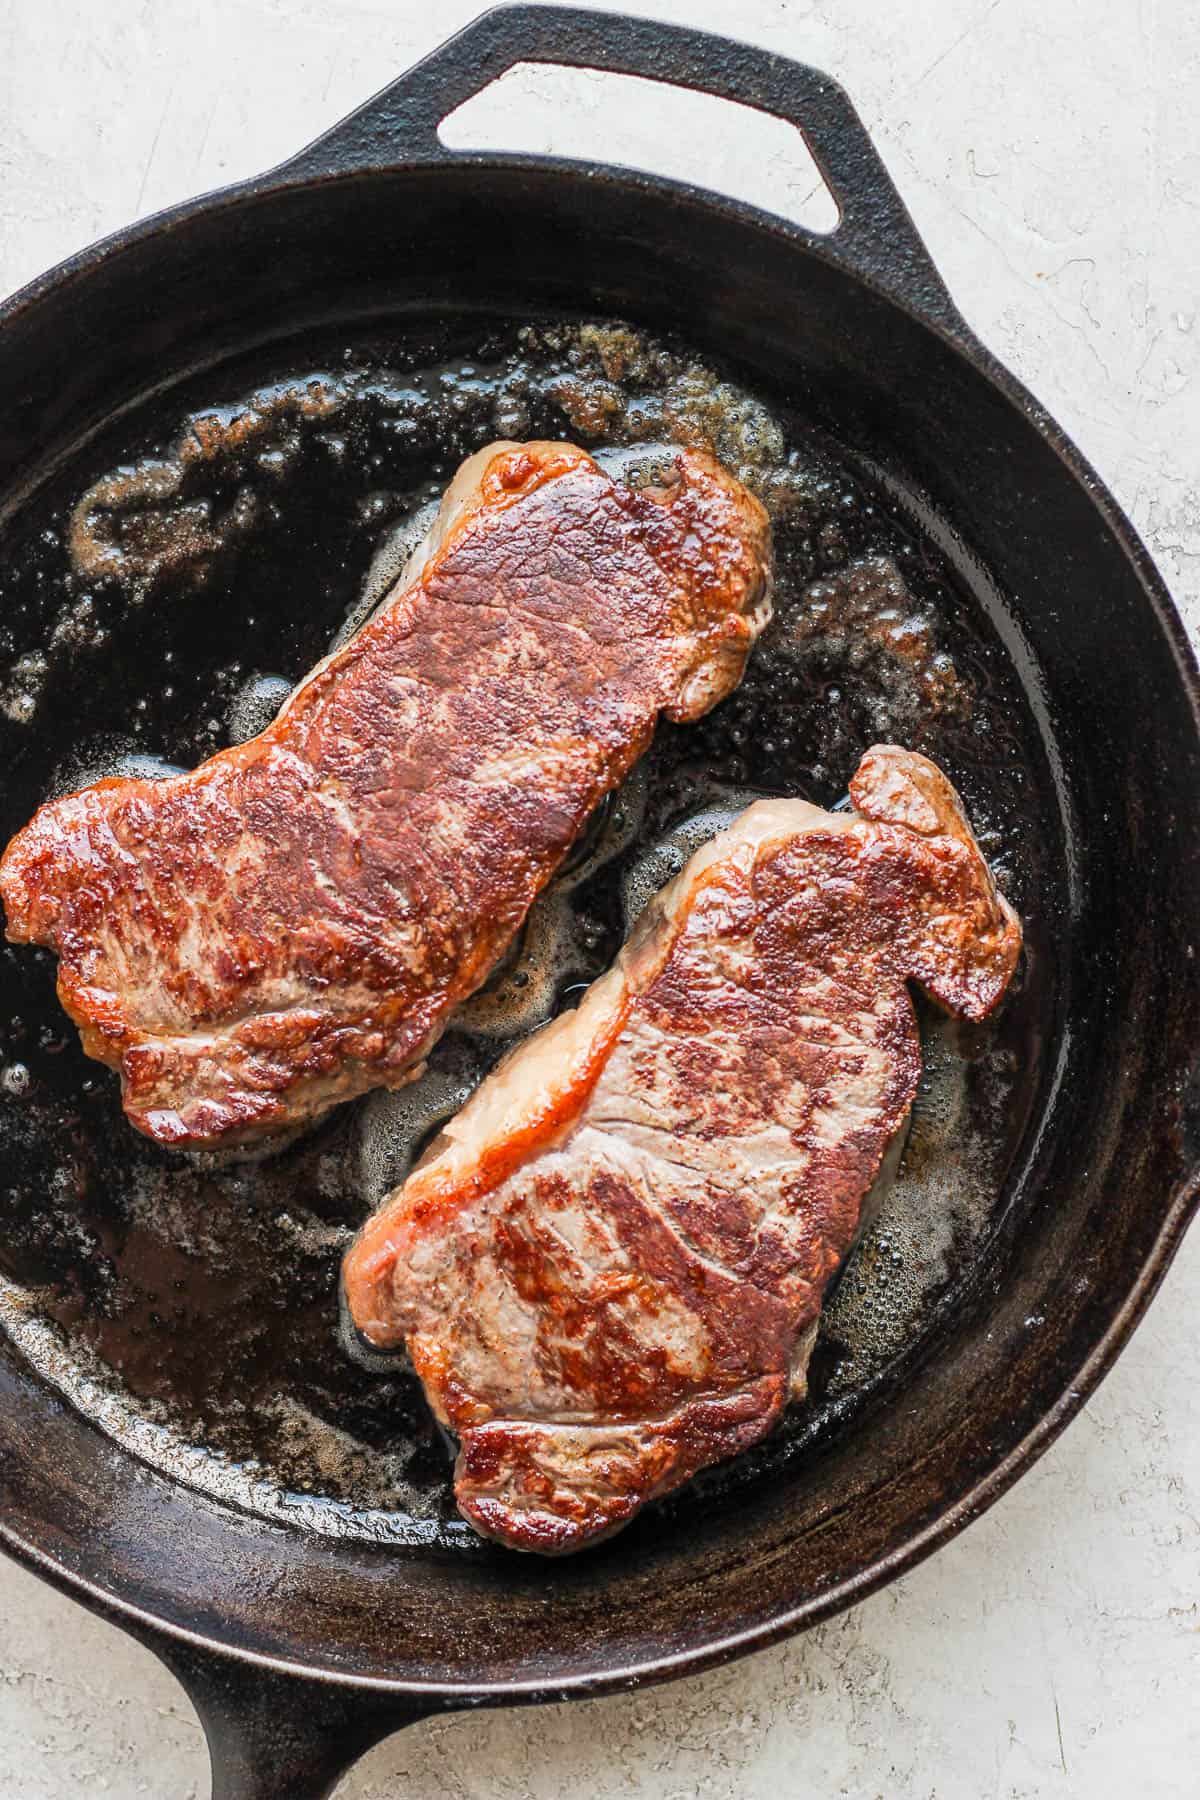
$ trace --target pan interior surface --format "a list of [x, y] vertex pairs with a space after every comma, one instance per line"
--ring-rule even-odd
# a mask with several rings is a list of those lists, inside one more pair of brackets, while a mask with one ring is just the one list
[[[1058, 1401], [1135, 1289], [1193, 1155], [1187, 1083], [1196, 994], [1169, 974], [1196, 915], [1195, 881], [1169, 916], [1159, 902], [1196, 868], [1195, 828], [1179, 799], [1196, 766], [1195, 724], [1173, 647], [1132, 560], [1073, 473], [1019, 407], [965, 357], [892, 305], [742, 218], [711, 219], [681, 202], [653, 233], [619, 181], [579, 193], [524, 169], [503, 187], [507, 226], [528, 225], [529, 265], [510, 280], [558, 303], [472, 293], [459, 235], [472, 222], [497, 239], [480, 197], [426, 190], [423, 295], [401, 291], [406, 212], [366, 190], [352, 241], [326, 193], [250, 201], [223, 222], [225, 264], [245, 278], [223, 310], [205, 269], [205, 216], [156, 263], [154, 325], [116, 345], [106, 393], [93, 367], [53, 387], [52, 293], [22, 386], [15, 365], [37, 309], [13, 320], [0, 378], [23, 396], [26, 436], [0, 439], [9, 499], [0, 580], [0, 831], [7, 837], [46, 796], [104, 773], [185, 766], [264, 725], [291, 684], [381, 595], [420, 514], [464, 455], [496, 435], [571, 436], [641, 480], [676, 442], [706, 439], [772, 508], [779, 560], [778, 614], [739, 692], [696, 729], [662, 728], [642, 770], [612, 802], [419, 1089], [341, 1109], [315, 1132], [255, 1164], [169, 1155], [124, 1125], [112, 1077], [84, 1059], [54, 999], [52, 959], [19, 947], [0, 952], [0, 1187], [5, 1345], [0, 1418], [16, 1535], [121, 1603], [260, 1652], [369, 1678], [564, 1684], [766, 1633], [795, 1608], [820, 1609], [912, 1548]], [[771, 1441], [651, 1511], [617, 1541], [570, 1564], [542, 1565], [481, 1544], [453, 1515], [447, 1458], [407, 1372], [348, 1359], [335, 1331], [337, 1263], [350, 1233], [509, 1041], [567, 1002], [611, 960], [632, 911], [728, 813], [764, 791], [838, 804], [862, 748], [884, 739], [922, 749], [949, 772], [1028, 934], [1018, 989], [993, 1025], [966, 1033], [922, 1011], [926, 1072], [901, 1173], [826, 1311], [810, 1400]], [[100, 271], [110, 329], [133, 310], [143, 248], [135, 242]], [[1134, 1142], [1113, 1099], [1113, 1057], [1156, 1126]], [[257, 204], [285, 247], [270, 272], [252, 255]], [[302, 219], [314, 238], [300, 306], [289, 234]], [[705, 1588], [703, 1644], [682, 1593]], [[1142, 655], [1115, 681], [1131, 632]], [[702, 305], [693, 277], [712, 252]]]
[[776, 615], [739, 691], [697, 729], [662, 726], [648, 758], [596, 820], [485, 992], [466, 1007], [416, 1085], [345, 1108], [293, 1146], [247, 1161], [163, 1152], [122, 1124], [116, 1076], [86, 1061], [56, 1004], [49, 957], [9, 948], [0, 1150], [11, 1173], [3, 1233], [10, 1327], [44, 1373], [144, 1459], [253, 1510], [331, 1534], [486, 1551], [454, 1514], [447, 1457], [411, 1374], [393, 1358], [355, 1368], [335, 1333], [338, 1264], [352, 1231], [403, 1175], [413, 1153], [503, 1052], [609, 966], [639, 908], [702, 841], [756, 796], [782, 792], [837, 806], [867, 745], [892, 740], [925, 751], [953, 774], [1002, 883], [1027, 922], [1028, 952], [1020, 988], [998, 1023], [972, 1032], [925, 1013], [926, 1069], [901, 1174], [828, 1311], [807, 1404], [759, 1451], [710, 1473], [665, 1508], [661, 1529], [688, 1530], [693, 1510], [780, 1469], [846, 1423], [878, 1389], [898, 1383], [987, 1250], [1008, 1200], [1007, 1177], [1025, 1137], [1054, 1023], [1046, 924], [1060, 884], [1058, 826], [1033, 719], [985, 612], [922, 530], [827, 441], [688, 351], [617, 323], [443, 321], [389, 335], [309, 339], [206, 375], [93, 447], [90, 470], [64, 472], [65, 505], [34, 507], [9, 562], [9, 608], [24, 624], [5, 687], [6, 836], [41, 799], [108, 773], [185, 767], [268, 722], [288, 688], [385, 592], [429, 506], [461, 458], [497, 436], [580, 437], [628, 480], [652, 479], [678, 443], [708, 442], [760, 495], [775, 518]]

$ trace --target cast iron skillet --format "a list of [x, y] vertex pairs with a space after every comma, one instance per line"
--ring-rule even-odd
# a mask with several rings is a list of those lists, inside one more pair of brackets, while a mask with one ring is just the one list
[[[1060, 1016], [1032, 1127], [1012, 1178], [1020, 1218], [902, 1397], [775, 1481], [693, 1515], [688, 1534], [632, 1533], [601, 1552], [550, 1568], [498, 1552], [469, 1556], [334, 1542], [247, 1516], [149, 1470], [60, 1400], [5, 1342], [0, 1348], [0, 1529], [9, 1551], [152, 1646], [188, 1686], [209, 1734], [218, 1796], [321, 1795], [357, 1753], [388, 1730], [441, 1709], [594, 1694], [704, 1668], [835, 1613], [911, 1565], [990, 1504], [1050, 1443], [1117, 1355], [1161, 1279], [1196, 1203], [1200, 1124], [1196, 1077], [1200, 900], [1198, 676], [1176, 614], [1133, 529], [1064, 434], [974, 338], [949, 299], [847, 98], [828, 78], [775, 56], [687, 30], [618, 17], [522, 6], [490, 13], [279, 171], [166, 213], [82, 254], [16, 296], [0, 314], [0, 503], [7, 509], [87, 434], [151, 389], [248, 345], [319, 320], [473, 304], [634, 316], [737, 360], [765, 393], [788, 393], [871, 457], [995, 598], [995, 617], [1035, 713], [1060, 818], [1066, 872], [1058, 922]], [[709, 91], [775, 114], [801, 128], [842, 210], [838, 229], [824, 238], [730, 201], [645, 175], [539, 157], [449, 153], [435, 134], [445, 113], [522, 59], [623, 71]]]

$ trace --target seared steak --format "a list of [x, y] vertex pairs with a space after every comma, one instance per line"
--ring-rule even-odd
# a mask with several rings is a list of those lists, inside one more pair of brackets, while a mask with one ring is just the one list
[[47, 945], [60, 955], [59, 994], [91, 1055], [119, 1069], [130, 1122], [165, 1145], [210, 1146], [273, 1134], [364, 1090], [410, 1080], [456, 1004], [481, 985], [593, 809], [647, 746], [660, 711], [679, 721], [698, 717], [737, 684], [750, 646], [769, 615], [769, 532], [763, 508], [706, 453], [683, 451], [662, 488], [634, 491], [569, 443], [494, 444], [465, 463], [448, 492], [436, 525], [384, 606], [350, 643], [316, 667], [264, 734], [167, 781], [108, 780], [44, 806], [9, 846], [0, 868], [9, 939]]
[[461, 1511], [479, 1531], [518, 1549], [572, 1551], [617, 1529], [647, 1502], [763, 1437], [803, 1391], [824, 1290], [856, 1238], [862, 1204], [912, 1106], [921, 1066], [910, 980], [954, 1013], [981, 1020], [1003, 996], [1021, 950], [1020, 924], [996, 891], [953, 789], [933, 763], [900, 749], [880, 746], [864, 756], [850, 788], [857, 814], [826, 814], [800, 801], [761, 801], [703, 849], [644, 912], [618, 962], [581, 1002], [505, 1059], [359, 1236], [344, 1265], [344, 1292], [352, 1323], [376, 1347], [406, 1345], [435, 1413], [460, 1439], [454, 1486]]

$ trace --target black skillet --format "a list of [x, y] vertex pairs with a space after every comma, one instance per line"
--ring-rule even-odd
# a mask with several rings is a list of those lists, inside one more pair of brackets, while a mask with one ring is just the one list
[[[391, 1729], [441, 1709], [596, 1694], [696, 1670], [770, 1642], [850, 1604], [925, 1555], [989, 1504], [1048, 1446], [1112, 1362], [1156, 1289], [1195, 1206], [1200, 1114], [1196, 1083], [1200, 861], [1198, 677], [1177, 616], [1136, 534], [1072, 444], [960, 319], [846, 96], [826, 77], [782, 58], [677, 27], [556, 9], [517, 7], [490, 13], [279, 171], [163, 214], [81, 254], [10, 301], [0, 314], [0, 501], [6, 514], [82, 441], [151, 391], [250, 346], [332, 320], [476, 307], [632, 316], [733, 361], [766, 396], [787, 396], [866, 458], [925, 521], [998, 631], [1037, 731], [1061, 874], [1047, 950], [1053, 997], [1036, 1090], [994, 1241], [897, 1401], [865, 1410], [814, 1454], [581, 1559], [549, 1568], [490, 1550], [390, 1550], [263, 1521], [152, 1471], [60, 1399], [5, 1340], [0, 1347], [0, 1529], [10, 1552], [152, 1646], [184, 1681], [203, 1718], [224, 1800], [323, 1794], [360, 1750]], [[841, 208], [840, 225], [825, 238], [722, 198], [642, 174], [544, 157], [449, 152], [437, 138], [441, 118], [521, 60], [621, 71], [703, 90], [773, 113], [802, 130]], [[71, 722], [50, 717], [38, 747], [47, 765], [60, 756]]]

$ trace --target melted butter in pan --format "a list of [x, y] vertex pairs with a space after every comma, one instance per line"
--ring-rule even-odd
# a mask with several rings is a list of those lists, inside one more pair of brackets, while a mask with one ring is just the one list
[[302, 674], [383, 602], [459, 461], [495, 437], [574, 437], [631, 483], [657, 480], [677, 444], [705, 443], [762, 497], [774, 520], [777, 610], [737, 692], [695, 727], [663, 726], [629, 784], [604, 807], [496, 971], [406, 1090], [371, 1096], [256, 1164], [164, 1154], [124, 1125], [110, 1073], [85, 1059], [55, 999], [51, 957], [0, 947], [0, 1313], [28, 1357], [80, 1407], [146, 1459], [251, 1510], [365, 1538], [472, 1540], [453, 1515], [446, 1458], [412, 1376], [395, 1363], [364, 1368], [345, 1356], [336, 1331], [339, 1259], [353, 1231], [508, 1045], [554, 1012], [611, 963], [633, 913], [751, 798], [783, 791], [833, 806], [867, 743], [894, 738], [945, 763], [1028, 933], [1027, 977], [997, 1022], [972, 1035], [923, 1015], [927, 1066], [901, 1168], [828, 1306], [806, 1401], [771, 1442], [706, 1485], [754, 1480], [838, 1425], [859, 1395], [900, 1374], [995, 1226], [1005, 1177], [1036, 1085], [1044, 993], [1038, 977], [1049, 927], [1048, 831], [1028, 710], [983, 610], [917, 528], [829, 442], [689, 351], [619, 324], [469, 325], [268, 352], [140, 414], [9, 529], [0, 566], [0, 837], [21, 826], [40, 800], [106, 774], [164, 775], [264, 729]]

